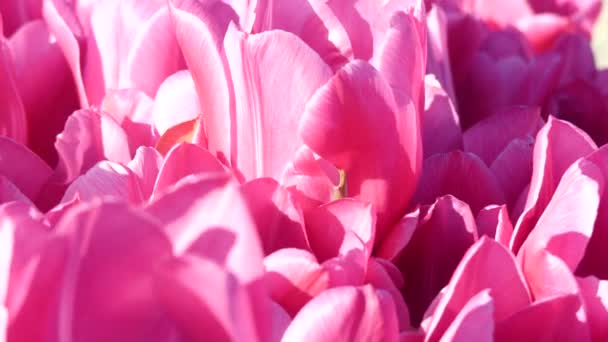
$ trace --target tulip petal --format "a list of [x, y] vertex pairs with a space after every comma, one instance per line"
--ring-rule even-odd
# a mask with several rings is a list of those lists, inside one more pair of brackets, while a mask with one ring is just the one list
[[[236, 126], [237, 148], [236, 155], [232, 155], [232, 161], [246, 180], [265, 176], [279, 179], [285, 168], [302, 144], [299, 137], [293, 135], [297, 128], [306, 103], [316, 90], [327, 81], [331, 74], [331, 70], [318, 55], [296, 36], [282, 31], [271, 31], [249, 36], [238, 32], [232, 24], [228, 29], [224, 42], [227, 57], [233, 81], [236, 111], [235, 121], [231, 123]], [[290, 79], [284, 78], [287, 74], [291, 75]]]
[[108, 160], [126, 165], [131, 159], [128, 147], [128, 137], [119, 125], [109, 116], [89, 110], [79, 110], [69, 117], [63, 132], [58, 135], [55, 145], [59, 155], [59, 164], [56, 171], [59, 182], [68, 183], [86, 171], [99, 161]]
[[506, 320], [496, 325], [495, 336], [495, 340], [499, 342], [516, 341], [556, 341], [560, 342], [573, 341], [590, 341], [588, 327], [577, 319], [576, 311], [581, 307], [580, 297], [570, 294], [555, 297], [537, 302], [531, 306], [515, 314]]
[[269, 293], [273, 300], [280, 304], [291, 316], [295, 316], [300, 309], [309, 301], [327, 288], [329, 284], [329, 276], [327, 271], [318, 264], [314, 255], [304, 250], [294, 249], [281, 249], [267, 256], [264, 260], [264, 264], [266, 271], [264, 278], [268, 288]]
[[465, 151], [470, 152], [475, 154], [489, 166], [493, 163], [500, 154], [514, 139], [521, 138], [534, 137], [543, 124], [539, 108], [521, 107], [517, 107], [499, 111], [489, 117], [482, 120], [465, 131], [463, 138]]
[[137, 177], [126, 167], [119, 164], [107, 161], [103, 161], [91, 167], [84, 175], [77, 178], [67, 189], [60, 203], [67, 203], [77, 198], [81, 201], [88, 202], [101, 198], [108, 199], [122, 200], [135, 205], [140, 204], [143, 200], [142, 192]]
[[422, 117], [424, 156], [426, 158], [437, 153], [446, 153], [458, 149], [462, 149], [462, 133], [460, 127], [459, 120], [454, 105], [435, 77], [429, 76], [425, 77], [425, 102], [424, 113]]
[[417, 162], [421, 155], [420, 133], [416, 113], [413, 105], [408, 106], [402, 110], [398, 110], [389, 85], [372, 66], [362, 61], [354, 61], [344, 67], [324, 86], [319, 89], [308, 103], [299, 127], [299, 133], [305, 144], [322, 157], [346, 173], [347, 195], [374, 204], [378, 214], [378, 238], [383, 238], [388, 225], [393, 224], [404, 214], [407, 204], [414, 189], [419, 167]]
[[282, 248], [298, 248], [308, 250], [309, 246], [308, 240], [304, 226], [304, 219], [302, 213], [295, 204], [292, 196], [286, 189], [282, 187], [274, 180], [270, 178], [259, 178], [241, 185], [241, 191], [247, 203], [258, 230], [258, 233], [264, 249], [264, 254], [267, 255]]
[[0, 110], [0, 135], [11, 138], [21, 143], [26, 143], [28, 138], [27, 123], [26, 115], [22, 100], [17, 88], [15, 70], [10, 47], [5, 38], [0, 35], [0, 103], [2, 103]]
[[33, 201], [35, 201], [44, 185], [50, 179], [52, 172], [49, 166], [33, 153], [24, 146], [10, 139], [0, 136], [0, 173], [10, 181], [25, 195]]
[[153, 148], [142, 146], [137, 149], [135, 156], [127, 165], [128, 167], [136, 176], [138, 178], [144, 200], [150, 198], [151, 194], [152, 194], [155, 183], [163, 162], [163, 157]]
[[[129, 341], [140, 340], [161, 341], [169, 337], [172, 332], [155, 294], [155, 272], [161, 263], [170, 258], [171, 248], [160, 228], [149, 216], [136, 212], [121, 204], [99, 204], [92, 206], [81, 206], [66, 214], [56, 228], [57, 232], [70, 246], [70, 257], [66, 267], [58, 310], [59, 322], [63, 332], [75, 340], [100, 341]], [[113, 296], [106, 296], [108, 290]]]
[[583, 297], [586, 311], [592, 336], [592, 340], [596, 341], [605, 340], [608, 336], [608, 280], [600, 280], [595, 277], [592, 276], [584, 278], [576, 278]]
[[423, 314], [433, 299], [448, 282], [462, 257], [477, 238], [476, 228], [473, 215], [467, 205], [453, 197], [448, 195], [440, 198], [431, 206], [422, 208], [420, 213], [419, 224], [410, 241], [395, 262], [407, 280], [402, 292], [410, 310], [412, 323], [414, 326], [418, 326], [422, 320]]
[[327, 290], [316, 297], [301, 309], [285, 332], [282, 341], [317, 341], [321, 342], [338, 341], [385, 341], [390, 342], [398, 340], [398, 331], [394, 305], [389, 294], [382, 290], [376, 290], [369, 285], [362, 287], [340, 287]]
[[[493, 300], [489, 293], [489, 289], [479, 293], [473, 297], [465, 304], [443, 336], [440, 341], [493, 341], [494, 333], [494, 318], [493, 320], [494, 305]], [[434, 341], [427, 337], [425, 341]]]
[[[160, 299], [169, 314], [177, 324], [180, 332], [187, 338], [193, 340], [201, 340], [226, 341], [239, 340], [258, 341], [253, 318], [254, 313], [249, 302], [247, 290], [238, 281], [236, 277], [225, 269], [208, 259], [189, 256], [174, 260], [164, 266], [157, 279]], [[206, 286], [197, 286], [204, 283]]]
[[604, 190], [604, 181], [603, 176], [598, 167], [592, 162], [581, 160], [572, 165], [565, 173], [562, 178], [545, 210], [539, 218], [536, 225], [523, 244], [518, 254], [525, 253], [526, 258], [531, 258], [540, 250], [545, 250], [560, 258], [565, 262], [573, 273], [582, 259], [593, 231], [601, 196]]
[[501, 243], [507, 247], [513, 231], [513, 226], [509, 218], [506, 205], [497, 206], [492, 205], [482, 209], [476, 217], [476, 223], [479, 236], [485, 235], [496, 240], [496, 241]]
[[473, 154], [459, 151], [455, 151], [445, 154], [437, 154], [425, 160], [421, 179], [418, 184], [414, 203], [428, 204], [433, 203], [439, 196], [450, 194], [464, 201], [469, 204], [473, 213], [477, 213], [484, 207], [491, 204], [501, 204], [505, 203], [504, 195], [496, 178], [482, 161]]
[[180, 143], [172, 148], [168, 153], [159, 171], [156, 182], [154, 187], [153, 196], [157, 196], [162, 193], [166, 192], [169, 188], [185, 177], [190, 175], [194, 175], [200, 173], [213, 173], [224, 172], [225, 169], [219, 161], [208, 151], [196, 145], [187, 143]]
[[146, 211], [156, 217], [162, 224], [165, 232], [172, 244], [174, 254], [179, 256], [188, 253], [208, 258], [221, 265], [225, 265], [241, 282], [246, 283], [250, 282], [263, 274], [262, 266], [263, 254], [254, 222], [247, 209], [245, 201], [236, 185], [232, 184], [229, 175], [223, 174], [210, 174], [186, 179], [164, 195], [153, 201], [147, 206]]
[[591, 139], [583, 132], [569, 123], [550, 117], [548, 121], [538, 134], [534, 148], [533, 169], [532, 177], [524, 211], [517, 221], [514, 233], [510, 243], [511, 249], [516, 253], [519, 249], [545, 209], [557, 187], [559, 181], [566, 170], [574, 161], [589, 154], [597, 148]]
[[[487, 237], [483, 237], [470, 248], [462, 259], [438, 303], [431, 313], [431, 322], [427, 332], [427, 341], [439, 341], [457, 321], [457, 315], [482, 291], [489, 290], [491, 295], [493, 304], [492, 317], [494, 321], [499, 322], [527, 307], [531, 302], [531, 300], [523, 274], [518, 268], [514, 256], [502, 245]], [[501, 272], [495, 273], [494, 270], [500, 268]]]
[[198, 118], [202, 111], [193, 80], [190, 72], [186, 70], [182, 70], [168, 77], [164, 81], [160, 86], [156, 94], [155, 99], [153, 113], [154, 126], [158, 131], [161, 136], [170, 128], [178, 124]]

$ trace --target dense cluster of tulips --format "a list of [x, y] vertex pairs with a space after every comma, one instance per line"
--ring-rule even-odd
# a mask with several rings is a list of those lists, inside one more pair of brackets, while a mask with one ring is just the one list
[[608, 72], [595, 68], [589, 35], [601, 8], [597, 0], [0, 0], [0, 342], [180, 341], [380, 341], [608, 341]]

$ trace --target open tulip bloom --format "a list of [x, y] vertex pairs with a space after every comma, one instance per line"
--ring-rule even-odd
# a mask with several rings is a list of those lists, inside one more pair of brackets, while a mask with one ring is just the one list
[[608, 70], [597, 69], [589, 40], [602, 8], [598, 0], [0, 0], [0, 342], [120, 342], [273, 341], [334, 342], [343, 341], [410, 342], [459, 341], [608, 341]]

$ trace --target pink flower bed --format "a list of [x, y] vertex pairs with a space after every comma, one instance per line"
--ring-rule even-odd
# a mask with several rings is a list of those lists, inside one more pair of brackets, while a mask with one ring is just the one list
[[180, 341], [405, 341], [608, 341], [608, 70], [597, 70], [590, 47], [590, 32], [600, 12], [600, 0], [98, 0], [0, 0], [0, 342]]

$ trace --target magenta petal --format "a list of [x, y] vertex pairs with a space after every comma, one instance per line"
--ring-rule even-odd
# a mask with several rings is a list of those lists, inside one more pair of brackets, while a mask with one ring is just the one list
[[310, 253], [306, 251], [297, 249], [281, 249], [267, 256], [264, 260], [264, 265], [266, 269], [264, 276], [264, 280], [272, 299], [281, 305], [291, 316], [295, 316], [300, 309], [309, 301], [323, 291], [329, 286], [329, 276], [327, 271], [318, 264], [315, 257]]
[[580, 297], [580, 291], [575, 277], [568, 267], [566, 263], [558, 257], [553, 255], [545, 250], [542, 250], [529, 256], [523, 253], [517, 257], [521, 262], [522, 268], [532, 295], [537, 301], [565, 294], [575, 294]]
[[[446, 288], [445, 292], [432, 312], [431, 321], [427, 333], [427, 341], [438, 341], [450, 328], [457, 320], [457, 316], [479, 292], [488, 289], [491, 293], [494, 308], [491, 316], [495, 322], [499, 322], [527, 307], [531, 300], [523, 274], [519, 269], [514, 257], [505, 247], [487, 237], [483, 238], [470, 248], [465, 254]], [[494, 272], [495, 269], [501, 269], [498, 273]]]
[[162, 224], [165, 232], [172, 244], [174, 254], [179, 255], [190, 253], [211, 259], [217, 263], [223, 265], [243, 282], [247, 284], [263, 274], [262, 264], [263, 254], [262, 249], [253, 220], [247, 209], [246, 203], [237, 186], [233, 184], [228, 174], [210, 174], [187, 178], [167, 193], [155, 200], [147, 207], [146, 211], [157, 218]]
[[506, 205], [497, 206], [492, 205], [482, 209], [476, 216], [476, 222], [479, 236], [485, 235], [491, 238], [495, 238], [496, 241], [501, 243], [505, 246], [508, 246], [513, 230], [513, 226], [509, 218]]
[[349, 232], [353, 233], [363, 242], [365, 250], [365, 260], [362, 261], [365, 265], [371, 254], [374, 244], [375, 238], [376, 218], [375, 211], [372, 205], [367, 203], [352, 199], [342, 199], [321, 206], [311, 210], [306, 215], [306, 230], [310, 244], [312, 250], [319, 260], [323, 261], [339, 255], [345, 248], [349, 242], [347, 236]]
[[[75, 340], [100, 341], [129, 341], [140, 340], [161, 341], [169, 337], [172, 332], [156, 296], [155, 285], [155, 272], [160, 265], [171, 257], [171, 247], [161, 229], [151, 217], [134, 211], [123, 205], [117, 204], [102, 204], [91, 206], [81, 206], [69, 212], [58, 224], [56, 228], [58, 239], [63, 239], [69, 247], [69, 259], [63, 279], [63, 285], [58, 310], [58, 324]], [[106, 291], [110, 291], [113, 296], [106, 296]]]
[[368, 341], [372, 342], [381, 341], [391, 342], [398, 341], [398, 329], [394, 305], [389, 294], [382, 290], [376, 290], [369, 285], [362, 287], [340, 287], [326, 290], [303, 307], [293, 320], [283, 336], [283, 341], [315, 341], [322, 342], [345, 341]]
[[189, 256], [173, 260], [162, 267], [156, 282], [159, 292], [160, 300], [168, 314], [176, 323], [182, 337], [194, 340], [232, 341], [236, 340], [259, 341], [255, 326], [254, 313], [247, 289], [238, 280], [235, 276], [225, 269], [208, 259]]
[[[489, 290], [484, 290], [471, 298], [463, 307], [443, 336], [441, 340], [452, 341], [489, 341], [494, 341], [494, 320], [493, 315], [495, 306]], [[434, 341], [427, 336], [426, 341]]]
[[604, 190], [604, 182], [603, 175], [595, 164], [585, 160], [581, 160], [572, 165], [564, 174], [550, 201], [520, 249], [519, 254], [524, 255], [526, 259], [531, 258], [541, 250], [545, 250], [562, 259], [573, 273], [582, 259], [593, 231], [601, 196]]
[[521, 196], [527, 195], [527, 189], [532, 175], [533, 163], [533, 150], [534, 140], [531, 136], [527, 138], [512, 140], [496, 158], [492, 163], [490, 167], [505, 195], [506, 202], [512, 217], [516, 218], [516, 205]]
[[[325, 63], [315, 52], [296, 36], [282, 31], [270, 31], [248, 36], [244, 33], [238, 32], [234, 25], [230, 25], [226, 34], [224, 45], [234, 87], [234, 97], [236, 114], [232, 123], [235, 130], [233, 138], [237, 140], [237, 149], [231, 159], [233, 164], [243, 175], [246, 180], [264, 176], [279, 179], [284, 170], [302, 144], [298, 136], [294, 136], [307, 101], [317, 89], [329, 79], [331, 71]], [[291, 78], [284, 78], [289, 74]]]
[[543, 124], [539, 108], [531, 107], [517, 107], [499, 111], [479, 122], [465, 131], [463, 138], [465, 151], [470, 152], [475, 154], [489, 166], [493, 163], [500, 154], [508, 145], [513, 139], [522, 138], [534, 137]]
[[608, 280], [599, 280], [598, 278], [590, 276], [585, 278], [576, 278], [584, 300], [585, 308], [588, 318], [593, 341], [599, 341], [608, 339]]
[[494, 337], [496, 341], [500, 342], [517, 341], [555, 341], [559, 342], [576, 341], [590, 341], [588, 326], [577, 319], [577, 312], [580, 308], [582, 304], [580, 298], [576, 295], [569, 294], [550, 298], [536, 302], [531, 306], [515, 314], [506, 320], [497, 324]]
[[16, 201], [25, 203], [29, 205], [34, 205], [31, 200], [27, 197], [9, 180], [5, 177], [0, 174], [0, 204], [4, 204], [4, 203]]
[[416, 211], [407, 214], [394, 226], [389, 230], [377, 251], [376, 255], [388, 260], [392, 260], [396, 259], [401, 251], [407, 246], [416, 230], [419, 220], [420, 212], [418, 208]]
[[315, 157], [312, 151], [307, 146], [302, 146], [296, 153], [293, 161], [287, 167], [282, 177], [281, 184], [287, 188], [293, 193], [296, 200], [302, 208], [305, 211], [331, 201], [339, 182], [339, 173], [337, 169], [326, 161]]
[[52, 169], [36, 155], [24, 146], [10, 139], [4, 137], [0, 137], [0, 174], [8, 179], [25, 195], [33, 201], [35, 201], [43, 187], [52, 175]]
[[274, 180], [270, 178], [259, 178], [241, 185], [241, 191], [248, 205], [249, 209], [256, 224], [258, 231], [264, 250], [264, 254], [267, 255], [282, 248], [297, 248], [306, 250], [310, 249], [306, 234], [303, 215], [294, 202], [293, 196], [286, 189], [282, 187]]
[[390, 293], [394, 303], [399, 324], [399, 330], [401, 331], [410, 328], [410, 320], [408, 308], [399, 289], [402, 284], [396, 283], [385, 266], [387, 264], [393, 265], [392, 263], [384, 261], [384, 262], [377, 258], [371, 258], [368, 264], [366, 276], [366, 283], [371, 285], [379, 289], [383, 289]]
[[473, 213], [477, 213], [484, 207], [491, 204], [501, 204], [505, 203], [504, 195], [496, 178], [484, 163], [473, 154], [459, 151], [455, 151], [444, 154], [437, 154], [425, 160], [421, 179], [418, 184], [414, 203], [431, 204], [440, 196], [450, 194], [468, 203]]
[[463, 142], [459, 119], [452, 101], [438, 82], [437, 79], [428, 75], [425, 79], [425, 102], [424, 113], [422, 117], [424, 157], [426, 158], [434, 154], [450, 152], [457, 149], [462, 149]]
[[166, 156], [158, 174], [153, 193], [155, 197], [162, 193], [167, 191], [170, 187], [186, 176], [193, 175], [200, 173], [218, 173], [225, 172], [224, 166], [208, 151], [196, 145], [188, 143], [180, 143], [172, 148]]
[[28, 138], [26, 113], [16, 83], [16, 78], [12, 55], [9, 45], [4, 37], [0, 33], [0, 102], [2, 105], [0, 108], [0, 135], [11, 138], [21, 143], [26, 143]]
[[28, 146], [54, 168], [57, 162], [57, 153], [53, 145], [56, 135], [61, 132], [68, 116], [78, 108], [78, 95], [75, 88], [72, 73], [54, 36], [50, 33], [46, 23], [42, 20], [35, 20], [24, 25], [11, 37], [10, 42], [14, 58], [16, 82], [27, 115], [28, 133]]
[[538, 134], [534, 148], [534, 161], [532, 178], [524, 210], [516, 224], [514, 233], [510, 244], [512, 251], [517, 252], [534, 226], [549, 202], [562, 176], [568, 167], [576, 160], [589, 154], [597, 148], [593, 142], [585, 133], [569, 123], [550, 117], [548, 121]]
[[439, 292], [449, 281], [460, 260], [470, 246], [477, 239], [477, 235], [474, 218], [468, 206], [450, 195], [439, 198], [432, 206], [422, 208], [417, 229], [408, 244], [395, 262], [403, 274], [406, 281], [402, 291], [411, 313], [413, 326], [418, 326], [427, 307]]
[[119, 125], [111, 118], [105, 114], [87, 110], [80, 110], [75, 112], [68, 118], [63, 132], [58, 135], [55, 145], [59, 155], [59, 164], [56, 171], [59, 182], [68, 183], [85, 172], [97, 162], [103, 160], [108, 160], [126, 165], [131, 159], [128, 146], [128, 137]]
[[347, 196], [352, 196], [373, 204], [378, 212], [378, 237], [382, 238], [386, 232], [387, 226], [396, 222], [405, 212], [407, 204], [414, 189], [419, 167], [418, 161], [421, 157], [420, 131], [416, 112], [412, 103], [399, 111], [389, 85], [371, 65], [362, 61], [354, 61], [344, 67], [324, 86], [319, 89], [307, 104], [306, 111], [300, 123], [299, 132], [302, 139], [311, 149], [346, 173]]

